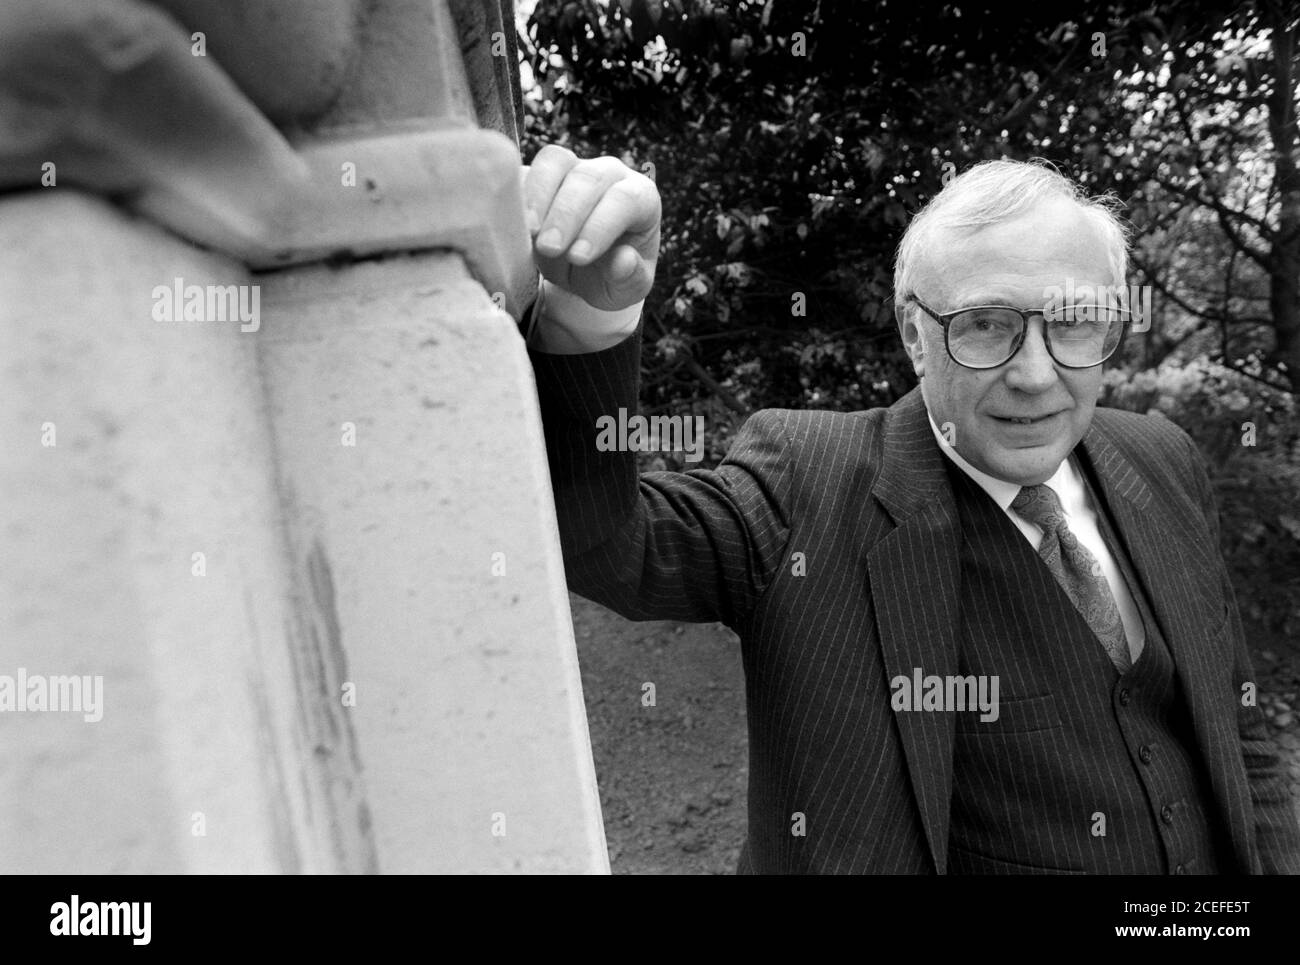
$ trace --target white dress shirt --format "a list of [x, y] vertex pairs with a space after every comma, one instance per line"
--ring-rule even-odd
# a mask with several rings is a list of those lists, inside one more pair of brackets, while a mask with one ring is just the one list
[[526, 344], [535, 350], [549, 354], [585, 354], [604, 350], [620, 343], [636, 330], [644, 305], [644, 300], [619, 311], [604, 311], [593, 308], [580, 297], [552, 284], [543, 278], [539, 281], [538, 294], [526, 335]]
[[[1145, 635], [1139, 612], [1115, 560], [1100, 534], [1096, 513], [1079, 470], [1071, 457], [1063, 461], [1052, 476], [1044, 481], [1058, 496], [1069, 530], [1099, 562], [1118, 608], [1128, 641], [1131, 658], [1135, 662], [1142, 651]], [[1022, 488], [1019, 484], [997, 479], [972, 466], [946, 440], [930, 416], [929, 422], [941, 450], [988, 494], [1015, 524], [1036, 552], [1043, 538], [1043, 531], [1034, 523], [1021, 517], [1009, 507]]]

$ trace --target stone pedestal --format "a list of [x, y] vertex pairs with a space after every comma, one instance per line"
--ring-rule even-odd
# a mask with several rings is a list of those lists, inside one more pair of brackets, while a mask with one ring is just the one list
[[[6, 193], [0, 201], [0, 517], [7, 553], [0, 575], [0, 868], [10, 872], [608, 872], [533, 376], [514, 320], [535, 284], [509, 145], [519, 115], [507, 72], [491, 62], [496, 7], [450, 9], [443, 0], [275, 4], [176, 0], [155, 8], [123, 1], [95, 6], [121, 39], [146, 28], [161, 60], [130, 61], [113, 44], [49, 81], [73, 93], [90, 76], [107, 92], [128, 90], [129, 70], [189, 72], [168, 44], [203, 31], [212, 61], [196, 68], [196, 88], [248, 149], [217, 151], [211, 164], [175, 143], [165, 166], [88, 159], [110, 131], [148, 132], [130, 101], [104, 96], [75, 133], [48, 116], [0, 161]], [[102, 687], [97, 709], [4, 709], [5, 678], [88, 680], [84, 704]], [[214, 316], [212, 300], [187, 320], [183, 295], [196, 285], [256, 306], [255, 320]], [[95, 34], [74, 5], [52, 0], [42, 15], [89, 44]], [[244, 183], [260, 207], [251, 218], [234, 201], [196, 205], [184, 199], [237, 198]], [[62, 175], [48, 187], [27, 169], [47, 155]], [[11, 29], [5, 42], [33, 63], [46, 56]], [[114, 202], [95, 195], [111, 184], [138, 188]], [[35, 7], [21, 0], [4, 15], [11, 28]], [[23, 97], [0, 98], [3, 111], [23, 111]]]

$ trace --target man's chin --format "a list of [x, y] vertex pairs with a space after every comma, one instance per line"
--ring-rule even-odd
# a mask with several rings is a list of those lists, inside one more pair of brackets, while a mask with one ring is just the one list
[[1005, 450], [991, 461], [991, 468], [983, 471], [996, 478], [1023, 486], [1035, 485], [1044, 482], [1056, 472], [1064, 458], [1059, 452], [1059, 447], [1036, 446], [1023, 449]]

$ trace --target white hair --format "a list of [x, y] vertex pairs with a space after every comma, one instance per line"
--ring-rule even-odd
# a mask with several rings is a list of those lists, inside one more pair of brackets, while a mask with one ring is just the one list
[[1061, 198], [1074, 202], [1095, 225], [1107, 247], [1114, 286], [1124, 286], [1128, 260], [1128, 243], [1125, 225], [1115, 210], [1121, 205], [1113, 195], [1089, 197], [1078, 184], [1062, 175], [1050, 162], [1039, 157], [1027, 162], [1003, 159], [980, 162], [953, 179], [917, 213], [907, 228], [897, 250], [894, 278], [895, 305], [901, 305], [915, 294], [918, 257], [931, 242], [936, 233], [946, 229], [975, 229], [1011, 220], [1042, 201]]

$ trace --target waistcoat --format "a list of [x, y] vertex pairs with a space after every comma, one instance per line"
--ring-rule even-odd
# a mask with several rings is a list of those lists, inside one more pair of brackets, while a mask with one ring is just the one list
[[1213, 874], [1231, 865], [1225, 832], [1216, 812], [1173, 658], [1139, 578], [1084, 462], [1078, 460], [1102, 533], [1139, 610], [1145, 631], [1145, 647], [1130, 669], [1121, 676], [1089, 626], [1026, 539], [991, 497], [950, 460], [946, 461], [962, 524], [959, 659], [960, 674], [999, 677], [998, 719], [982, 721], [979, 709], [957, 710], [948, 871], [955, 874], [1082, 873], [1123, 874]]

